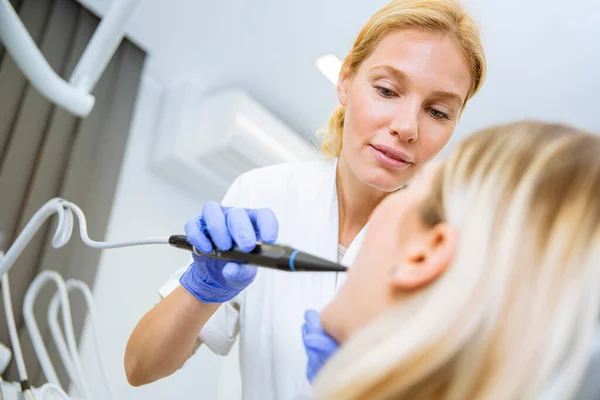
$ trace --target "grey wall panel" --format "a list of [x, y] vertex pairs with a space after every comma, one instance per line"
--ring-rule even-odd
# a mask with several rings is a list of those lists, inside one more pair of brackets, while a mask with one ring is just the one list
[[[0, 94], [1, 98], [0, 117], [0, 168], [2, 168], [2, 163], [5, 153], [5, 149], [11, 137], [12, 129], [14, 123], [17, 119], [27, 83], [24, 77], [14, 62], [11, 57], [3, 57], [2, 64], [0, 67]], [[39, 44], [41, 41], [52, 5], [52, 0], [24, 0], [20, 10], [20, 16], [23, 23], [29, 32], [34, 41]]]

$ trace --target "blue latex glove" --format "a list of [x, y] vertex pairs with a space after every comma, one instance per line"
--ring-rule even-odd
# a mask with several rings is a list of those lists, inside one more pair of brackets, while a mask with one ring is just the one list
[[307, 310], [305, 313], [305, 322], [302, 328], [302, 336], [306, 352], [308, 356], [307, 373], [308, 380], [311, 384], [321, 368], [325, 363], [339, 348], [339, 344], [322, 329], [320, 318], [320, 314], [314, 310]]
[[[213, 250], [213, 243], [219, 250], [224, 251], [231, 249], [234, 242], [242, 251], [249, 252], [254, 249], [257, 240], [266, 243], [275, 243], [278, 233], [278, 224], [275, 214], [269, 209], [251, 209], [224, 207], [212, 200], [204, 205], [201, 216], [193, 218], [186, 223], [185, 230], [188, 241], [201, 252], [208, 253]], [[223, 303], [235, 297], [255, 279], [257, 269], [253, 266], [219, 260], [193, 254], [193, 262], [180, 279], [180, 284], [201, 301], [205, 303]]]

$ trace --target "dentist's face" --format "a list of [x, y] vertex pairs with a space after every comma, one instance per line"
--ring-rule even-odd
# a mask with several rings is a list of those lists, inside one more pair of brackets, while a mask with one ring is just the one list
[[411, 29], [394, 31], [382, 38], [371, 55], [365, 59], [354, 75], [344, 70], [340, 75], [337, 90], [340, 103], [346, 107], [340, 165], [345, 168], [349, 167], [358, 179], [372, 187], [388, 192], [396, 190], [410, 180], [420, 165], [431, 159], [441, 151], [453, 133], [471, 84], [470, 68], [462, 51], [452, 38], [441, 34]]

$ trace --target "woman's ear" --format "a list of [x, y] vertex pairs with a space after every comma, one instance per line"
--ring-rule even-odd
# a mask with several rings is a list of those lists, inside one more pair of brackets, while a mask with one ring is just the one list
[[455, 228], [446, 223], [441, 223], [416, 235], [410, 243], [406, 243], [406, 250], [403, 254], [403, 258], [394, 267], [390, 276], [390, 284], [394, 290], [412, 290], [420, 288], [430, 283], [442, 274], [451, 264], [455, 256], [458, 244], [458, 233]]
[[338, 99], [341, 105], [345, 107], [347, 102], [348, 87], [350, 83], [351, 77], [350, 71], [346, 68], [342, 68], [338, 77], [338, 81], [336, 87]]

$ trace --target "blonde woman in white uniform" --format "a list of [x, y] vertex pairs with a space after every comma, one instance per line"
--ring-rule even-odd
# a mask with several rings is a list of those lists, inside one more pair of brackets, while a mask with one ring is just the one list
[[[407, 183], [423, 163], [433, 158], [449, 140], [466, 103], [481, 87], [485, 73], [485, 60], [477, 26], [456, 0], [398, 0], [390, 3], [371, 18], [360, 33], [344, 62], [337, 86], [340, 107], [331, 117], [329, 133], [323, 142], [323, 150], [331, 160], [317, 162], [271, 166], [243, 174], [233, 184], [220, 205], [211, 201], [205, 205], [201, 215], [185, 224], [187, 237], [199, 249], [210, 249], [207, 232], [217, 247], [225, 249], [233, 242], [249, 251], [257, 239], [267, 242], [277, 241], [325, 258], [336, 260], [348, 249], [341, 262], [350, 265], [362, 238], [362, 232], [376, 204]], [[309, 390], [301, 331], [305, 309], [321, 309], [334, 295], [341, 283], [342, 276], [332, 273], [289, 274], [233, 264], [216, 263], [196, 256], [192, 263], [179, 271], [159, 290], [163, 300], [145, 315], [132, 333], [125, 353], [125, 366], [129, 382], [136, 386], [146, 384], [171, 374], [181, 367], [201, 342], [216, 353], [227, 355], [239, 333], [243, 399], [290, 399]]]

